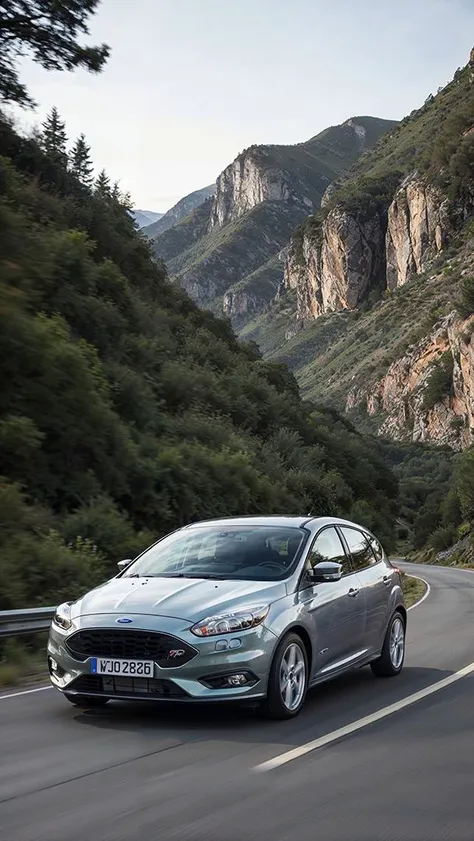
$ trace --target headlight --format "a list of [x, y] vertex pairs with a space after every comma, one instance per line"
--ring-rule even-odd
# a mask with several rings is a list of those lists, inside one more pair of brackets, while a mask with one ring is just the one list
[[60, 627], [60, 628], [64, 630], [68, 630], [72, 626], [71, 615], [71, 607], [70, 603], [62, 603], [56, 610], [55, 614], [53, 618], [53, 623]]
[[205, 618], [194, 625], [190, 630], [195, 636], [205, 637], [245, 630], [255, 627], [262, 623], [268, 614], [269, 606], [253, 606], [230, 613], [223, 614]]

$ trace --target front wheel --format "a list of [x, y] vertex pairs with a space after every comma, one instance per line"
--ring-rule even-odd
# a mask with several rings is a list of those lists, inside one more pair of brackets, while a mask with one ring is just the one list
[[387, 677], [397, 676], [401, 671], [403, 666], [405, 655], [405, 623], [401, 614], [397, 610], [392, 617], [387, 630], [380, 658], [370, 664], [372, 671], [376, 676]]
[[280, 642], [275, 653], [270, 671], [268, 685], [267, 696], [261, 707], [261, 712], [265, 717], [275, 719], [287, 719], [295, 717], [300, 711], [304, 703], [306, 695], [308, 682], [308, 659], [305, 647], [300, 637], [294, 633], [288, 633]]
[[96, 696], [75, 695], [71, 693], [63, 692], [64, 697], [71, 703], [76, 706], [83, 708], [99, 707], [105, 705], [109, 699], [104, 697]]

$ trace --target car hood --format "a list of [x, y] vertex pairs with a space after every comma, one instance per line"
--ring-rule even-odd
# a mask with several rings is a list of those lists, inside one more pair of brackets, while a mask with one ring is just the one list
[[240, 581], [166, 578], [139, 578], [135, 579], [125, 577], [111, 580], [89, 592], [72, 606], [72, 618], [94, 614], [144, 614], [183, 619], [187, 621], [194, 622], [212, 615], [253, 605], [261, 605], [268, 604], [286, 595], [286, 587], [285, 582]]

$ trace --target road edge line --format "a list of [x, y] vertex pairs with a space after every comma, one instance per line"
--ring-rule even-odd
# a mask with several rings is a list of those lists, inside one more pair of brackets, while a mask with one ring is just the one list
[[405, 573], [410, 577], [423, 582], [426, 586], [426, 590], [422, 597], [416, 602], [406, 610], [409, 611], [419, 606], [427, 599], [431, 592], [431, 587], [428, 581], [420, 576], [413, 575]]
[[51, 689], [54, 687], [48, 684], [47, 686], [43, 686], [31, 689], [19, 691], [13, 693], [5, 694], [0, 694], [0, 701], [4, 700], [34, 693]]
[[474, 673], [474, 661], [467, 666], [431, 685], [369, 715], [298, 747], [285, 752], [252, 768], [253, 772], [262, 773], [277, 768], [355, 732], [360, 730], [367, 726], [393, 714], [433, 694], [467, 676]]

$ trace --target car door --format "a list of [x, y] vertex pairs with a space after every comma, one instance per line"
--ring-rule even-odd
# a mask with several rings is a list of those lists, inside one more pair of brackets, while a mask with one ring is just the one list
[[[353, 564], [366, 596], [366, 615], [365, 644], [372, 651], [380, 650], [388, 618], [388, 611], [391, 579], [387, 572], [386, 565], [382, 562], [383, 551], [375, 538], [370, 539], [363, 531], [351, 526], [338, 526]], [[375, 549], [377, 544], [379, 551], [379, 559], [377, 559]]]
[[[304, 608], [306, 626], [310, 631], [314, 653], [311, 679], [342, 668], [359, 659], [366, 624], [364, 591], [352, 566], [337, 530], [334, 526], [326, 526], [317, 534], [309, 551], [300, 584], [299, 601]], [[342, 578], [338, 581], [330, 581], [319, 583], [313, 583], [308, 574], [309, 568], [324, 560], [340, 563], [342, 567]]]

